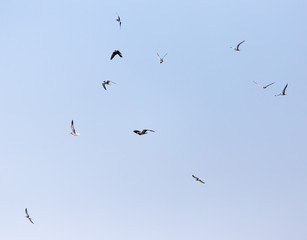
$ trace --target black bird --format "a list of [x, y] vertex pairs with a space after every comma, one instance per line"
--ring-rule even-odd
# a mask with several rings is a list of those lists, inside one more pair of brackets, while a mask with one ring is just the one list
[[119, 22], [120, 29], [121, 29], [121, 25], [122, 23], [119, 15], [117, 13], [118, 16], [116, 20], [118, 22]]
[[34, 224], [28, 213], [27, 208], [25, 208], [26, 218], [28, 218], [31, 223]]
[[118, 50], [114, 50], [111, 56], [110, 60], [111, 60], [118, 54], [122, 59], [122, 53]]
[[275, 82], [269, 84], [264, 86], [254, 81], [253, 81], [256, 85], [260, 86], [264, 89], [265, 89], [271, 85], [275, 83]]
[[155, 131], [147, 129], [145, 129], [141, 131], [137, 130], [132, 131], [136, 133], [136, 134], [141, 135], [147, 134], [147, 131], [155, 132]]
[[240, 51], [239, 47], [240, 47], [241, 44], [245, 42], [245, 40], [241, 42], [234, 48], [235, 47], [229, 47], [236, 51]]
[[109, 80], [105, 81], [102, 83], [103, 88], [106, 90], [107, 90], [105, 85], [110, 85], [110, 83], [112, 83], [116, 84], [116, 83]]
[[204, 184], [206, 183], [204, 182], [199, 178], [193, 175], [192, 176], [194, 179], [195, 177], [195, 180], [200, 182]]
[[283, 93], [281, 93], [277, 95], [274, 96], [284, 96], [288, 94], [285, 93], [288, 85], [287, 83], [282, 92]]

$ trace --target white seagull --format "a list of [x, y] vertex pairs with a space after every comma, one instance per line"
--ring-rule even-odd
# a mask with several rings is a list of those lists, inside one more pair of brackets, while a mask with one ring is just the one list
[[26, 218], [28, 218], [31, 223], [34, 224], [34, 223], [30, 217], [28, 213], [27, 208], [25, 208]]
[[283, 93], [281, 93], [277, 95], [274, 96], [283, 96], [288, 95], [284, 92], [286, 92], [286, 89], [288, 85], [287, 83], [282, 92]]
[[163, 61], [164, 57], [168, 54], [167, 53], [161, 58], [157, 52], [157, 55], [160, 62], [160, 64], [164, 62]]
[[105, 90], [107, 90], [105, 85], [110, 85], [110, 83], [112, 83], [116, 84], [116, 83], [109, 80], [105, 81], [103, 81], [102, 85]]
[[71, 123], [71, 127], [72, 131], [71, 134], [74, 136], [79, 136], [79, 133], [76, 132], [74, 127], [74, 123], [72, 119]]
[[192, 176], [194, 179], [195, 177], [195, 180], [200, 182], [204, 184], [206, 183], [204, 182], [199, 178], [193, 175]]
[[229, 47], [236, 51], [240, 51], [239, 47], [240, 47], [241, 44], [245, 42], [245, 40], [241, 42], [234, 48], [235, 47]]
[[263, 88], [264, 89], [265, 89], [271, 85], [275, 83], [275, 82], [269, 84], [264, 86], [254, 81], [253, 81], [255, 84]]

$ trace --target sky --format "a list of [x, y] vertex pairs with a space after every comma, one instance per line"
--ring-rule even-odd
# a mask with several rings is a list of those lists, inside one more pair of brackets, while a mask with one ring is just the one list
[[[307, 1], [244, 1], [240, 0], [192, 1], [131, 1], [13, 0], [0, 2], [0, 97], [1, 125], [0, 150], [1, 227], [0, 239], [13, 240], [89, 239], [130, 240], [208, 239], [213, 240], [273, 240], [304, 239], [306, 235], [307, 211], [307, 150], [306, 145], [307, 127], [306, 82], [307, 42]], [[143, 136], [132, 133], [136, 129], [152, 129], [156, 131]], [[111, 62], [110, 57], [115, 48], [122, 52], [123, 58], [115, 57]], [[72, 137], [70, 125], [72, 119], [80, 136]], [[107, 79], [116, 83], [104, 90], [101, 84]], [[264, 90], [252, 82], [263, 84], [276, 83]], [[275, 97], [288, 84], [287, 96]], [[25, 207], [34, 221], [33, 226], [25, 217]], [[156, 55], [168, 53], [161, 65]], [[238, 52], [230, 49], [245, 39]], [[192, 173], [204, 180], [205, 184], [194, 181]], [[122, 21], [121, 30], [116, 20], [118, 12]]]

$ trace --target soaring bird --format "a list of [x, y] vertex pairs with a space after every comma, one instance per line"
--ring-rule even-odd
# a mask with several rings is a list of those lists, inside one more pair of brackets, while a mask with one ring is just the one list
[[147, 134], [147, 131], [155, 132], [155, 131], [147, 129], [145, 129], [141, 131], [137, 130], [132, 131], [136, 133], [136, 134], [141, 135]]
[[253, 81], [255, 84], [263, 88], [264, 89], [265, 89], [271, 85], [275, 83], [275, 82], [269, 84], [264, 86], [254, 81]]
[[105, 90], [107, 90], [105, 85], [110, 85], [110, 83], [112, 83], [116, 84], [116, 83], [109, 80], [105, 81], [103, 81], [102, 85]]
[[118, 54], [122, 59], [122, 53], [118, 50], [114, 50], [111, 56], [110, 60], [111, 60]]
[[239, 47], [240, 47], [241, 44], [245, 42], [245, 40], [241, 42], [234, 48], [235, 47], [229, 47], [236, 51], [240, 51]]
[[28, 218], [31, 223], [34, 224], [28, 213], [27, 208], [25, 208], [26, 218]]
[[192, 176], [194, 179], [195, 177], [195, 180], [200, 182], [204, 184], [206, 183], [204, 182], [199, 178], [193, 175]]
[[288, 95], [284, 92], [286, 92], [286, 89], [288, 85], [287, 83], [282, 92], [283, 93], [281, 93], [277, 95], [274, 96], [283, 96]]
[[74, 123], [72, 119], [71, 123], [71, 127], [72, 131], [71, 134], [74, 136], [79, 136], [79, 133], [76, 132], [74, 127]]
[[168, 54], [167, 53], [161, 58], [157, 52], [157, 55], [160, 62], [160, 64], [164, 62], [163, 61], [164, 57]]
[[121, 25], [122, 23], [119, 15], [117, 14], [118, 17], [117, 17], [116, 21], [119, 22], [119, 25], [121, 29]]

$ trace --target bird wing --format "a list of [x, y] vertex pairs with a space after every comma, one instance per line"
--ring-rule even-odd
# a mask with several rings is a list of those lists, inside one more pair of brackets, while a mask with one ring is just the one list
[[116, 84], [115, 82], [111, 81], [110, 80], [111, 83]]
[[76, 134], [75, 128], [74, 127], [74, 123], [72, 119], [71, 124], [71, 128], [73, 133]]
[[28, 218], [31, 223], [34, 224], [34, 223], [31, 218]]
[[114, 51], [111, 56], [110, 60], [112, 60], [117, 53], [118, 52]]
[[198, 181], [204, 184], [206, 183], [200, 179]]
[[282, 95], [285, 95], [286, 89], [288, 85], [287, 83], [286, 86], [284, 88], [282, 93], [284, 94]]
[[29, 215], [27, 209], [28, 208], [25, 208], [25, 212], [28, 217]]
[[262, 87], [264, 86], [254, 81], [253, 82], [257, 85]]
[[275, 83], [276, 82], [274, 82], [269, 84], [265, 86], [263, 87], [266, 88], [271, 85]]
[[117, 53], [122, 59], [122, 53], [119, 51], [117, 51]]
[[197, 179], [197, 177], [193, 175], [191, 176], [196, 179]]
[[163, 57], [162, 59], [164, 59], [164, 57], [168, 54], [166, 53]]
[[160, 61], [161, 59], [161, 58], [157, 52], [157, 56]]
[[105, 86], [106, 83], [102, 83], [103, 88], [106, 90], [107, 90]]
[[237, 45], [237, 49], [239, 49], [239, 47], [243, 42], [244, 44], [245, 40], [241, 42]]

